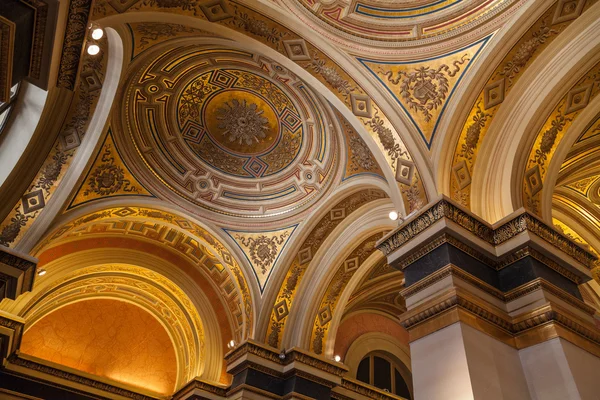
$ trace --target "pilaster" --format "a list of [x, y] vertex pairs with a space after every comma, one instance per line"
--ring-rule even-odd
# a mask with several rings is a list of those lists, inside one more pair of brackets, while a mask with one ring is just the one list
[[[389, 264], [405, 272], [406, 286], [402, 293], [406, 299], [407, 312], [401, 316], [402, 325], [409, 331], [416, 399], [448, 398], [450, 391], [459, 391], [449, 398], [521, 399], [540, 398], [535, 390], [539, 387], [551, 388], [561, 383], [532, 374], [532, 360], [537, 359], [533, 347], [561, 343], [560, 350], [553, 353], [551, 365], [565, 366], [566, 348], [586, 354], [590, 365], [596, 365], [600, 360], [600, 333], [595, 325], [593, 308], [582, 301], [578, 285], [591, 279], [590, 270], [595, 260], [593, 255], [529, 213], [520, 211], [493, 225], [488, 224], [444, 198], [401, 225], [377, 245], [387, 255]], [[585, 392], [586, 375], [569, 368], [572, 382], [579, 382], [580, 393]], [[575, 399], [589, 397], [566, 396]]]

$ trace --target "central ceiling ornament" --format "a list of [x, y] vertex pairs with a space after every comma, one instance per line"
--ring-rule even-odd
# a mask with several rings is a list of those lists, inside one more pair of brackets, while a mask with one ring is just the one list
[[266, 137], [266, 132], [268, 129], [268, 119], [262, 116], [263, 111], [259, 110], [255, 103], [246, 104], [246, 100], [239, 101], [234, 98], [231, 103], [227, 103], [222, 107], [217, 109], [217, 118], [220, 122], [218, 127], [224, 130], [223, 134], [228, 137], [229, 142], [237, 142], [241, 144], [251, 145], [255, 142], [260, 143], [260, 141]]
[[205, 209], [231, 217], [283, 219], [307, 209], [317, 200], [322, 198], [342, 177], [340, 146], [341, 134], [333, 121], [330, 106], [295, 75], [266, 58], [235, 50], [202, 48], [198, 46], [184, 46], [150, 60], [140, 68], [132, 69], [125, 95], [121, 124], [129, 138], [119, 140], [137, 173], [141, 175], [153, 174], [143, 181], [160, 197], [167, 198], [175, 195]]

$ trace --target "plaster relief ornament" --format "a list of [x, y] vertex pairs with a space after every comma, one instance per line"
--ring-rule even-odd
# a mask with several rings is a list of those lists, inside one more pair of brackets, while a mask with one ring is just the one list
[[450, 66], [443, 64], [436, 69], [425, 66], [419, 67], [410, 72], [402, 71], [397, 71], [395, 78], [392, 71], [388, 71], [384, 73], [390, 83], [396, 85], [400, 84], [400, 95], [407, 103], [410, 109], [419, 112], [423, 115], [426, 122], [429, 122], [432, 118], [431, 111], [436, 110], [442, 105], [447, 96], [449, 89], [449, 77], [454, 77], [460, 70], [461, 65], [471, 59], [465, 54], [461, 58], [453, 63], [453, 70]]
[[[123, 169], [115, 165], [111, 165], [110, 163], [106, 163], [99, 166], [91, 175], [88, 182], [90, 189], [84, 193], [88, 195], [90, 191], [104, 196], [117, 192], [124, 184], [124, 173]], [[135, 188], [130, 188], [129, 190], [135, 190]]]
[[218, 127], [223, 130], [223, 134], [227, 137], [230, 142], [236, 142], [241, 145], [243, 141], [247, 145], [251, 145], [255, 142], [258, 143], [266, 137], [266, 132], [268, 129], [268, 119], [262, 116], [263, 111], [258, 109], [257, 105], [253, 103], [247, 104], [245, 99], [240, 102], [234, 98], [231, 103], [225, 103], [223, 107], [217, 109], [217, 115], [216, 117], [219, 122]]
[[[229, 219], [244, 218], [277, 220], [300, 214], [320, 199], [338, 183], [336, 179], [341, 169], [342, 154], [336, 130], [327, 130], [330, 105], [316, 98], [306, 84], [265, 57], [226, 49], [194, 46], [181, 46], [175, 50], [157, 55], [148, 70], [132, 70], [124, 104], [126, 124], [123, 128], [133, 141], [116, 139], [128, 157], [123, 160], [134, 171], [141, 169], [159, 177], [160, 184], [148, 183], [148, 190], [154, 194], [176, 199], [182, 198], [209, 211], [223, 215]], [[258, 260], [265, 258], [257, 254]]]
[[279, 248], [286, 240], [289, 235], [289, 231], [277, 236], [270, 237], [263, 235], [261, 235], [255, 238], [251, 237], [247, 238], [236, 234], [236, 239], [240, 240], [242, 244], [249, 249], [249, 254], [253, 264], [260, 267], [261, 271], [263, 274], [267, 273], [267, 270], [275, 260], [279, 252]]

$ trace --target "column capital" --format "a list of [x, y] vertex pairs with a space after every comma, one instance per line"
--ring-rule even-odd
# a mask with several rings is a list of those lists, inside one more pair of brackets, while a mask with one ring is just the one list
[[378, 248], [386, 254], [390, 265], [405, 272], [406, 288], [402, 291], [408, 311], [401, 316], [402, 325], [409, 330], [411, 342], [460, 321], [518, 350], [555, 338], [560, 337], [600, 357], [600, 332], [594, 324], [594, 308], [583, 303], [578, 285], [591, 279], [591, 270], [596, 260], [594, 255], [530, 213], [521, 210], [491, 226], [445, 197], [408, 220], [378, 243]]

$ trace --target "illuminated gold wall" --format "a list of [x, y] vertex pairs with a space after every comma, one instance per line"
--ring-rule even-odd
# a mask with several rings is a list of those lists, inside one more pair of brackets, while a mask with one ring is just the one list
[[142, 308], [126, 302], [109, 299], [93, 299], [70, 304], [55, 311], [44, 317], [27, 330], [23, 338], [20, 352], [96, 375], [163, 394], [172, 394], [175, 388], [177, 372], [176, 356], [172, 343], [166, 331], [156, 319]]

